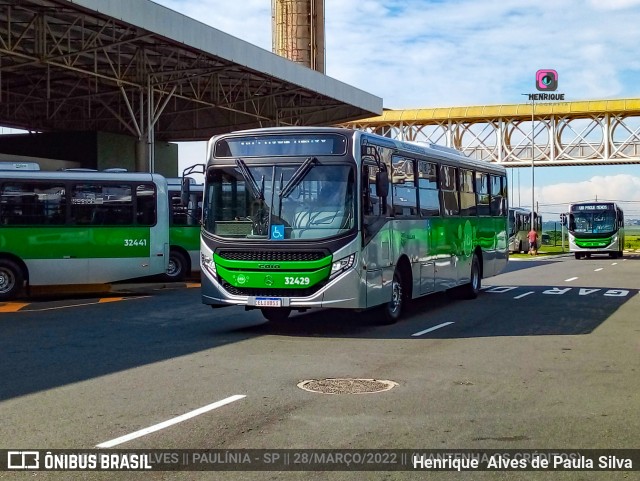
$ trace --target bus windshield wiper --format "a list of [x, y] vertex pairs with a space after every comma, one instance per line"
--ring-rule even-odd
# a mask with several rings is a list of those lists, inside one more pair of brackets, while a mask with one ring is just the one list
[[235, 162], [239, 170], [246, 182], [254, 198], [261, 200], [264, 200], [264, 176], [262, 182], [262, 188], [258, 186], [258, 185], [250, 170], [245, 163], [241, 158], [237, 158]]
[[308, 157], [303, 163], [294, 173], [282, 190], [281, 190], [279, 194], [280, 198], [286, 198], [300, 183], [311, 169], [315, 166], [317, 162], [317, 158], [313, 157]]

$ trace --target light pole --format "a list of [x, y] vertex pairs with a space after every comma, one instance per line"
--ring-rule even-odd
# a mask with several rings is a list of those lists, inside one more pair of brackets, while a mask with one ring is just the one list
[[535, 194], [534, 190], [535, 184], [535, 172], [534, 168], [535, 150], [535, 125], [534, 123], [535, 119], [534, 115], [535, 109], [535, 101], [532, 97], [532, 116], [531, 139], [532, 148], [531, 169], [531, 175], [532, 179], [531, 184], [532, 192], [531, 215], [531, 225], [533, 230], [535, 230], [535, 214], [534, 210], [535, 202]]
[[531, 228], [535, 230], [535, 213], [534, 209], [535, 205], [535, 194], [534, 190], [535, 186], [535, 172], [534, 168], [535, 150], [535, 107], [535, 99], [533, 95], [526, 94], [522, 94], [530, 97], [532, 106], [531, 119], [532, 124], [531, 129], [531, 146], [532, 150], [531, 165], [531, 178], [532, 176], [531, 185], [532, 192], [531, 195]]

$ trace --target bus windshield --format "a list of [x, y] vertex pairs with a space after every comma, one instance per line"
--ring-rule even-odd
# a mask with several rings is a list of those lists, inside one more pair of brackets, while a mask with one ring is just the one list
[[571, 214], [569, 229], [577, 233], [592, 234], [609, 234], [616, 231], [616, 212], [612, 210], [605, 210], [607, 211], [591, 212], [575, 212]]
[[203, 218], [204, 229], [220, 237], [277, 240], [298, 239], [321, 239], [343, 234], [355, 228], [355, 207], [354, 203], [355, 177], [352, 166], [341, 164], [324, 165], [314, 162], [306, 162], [302, 164], [272, 165], [249, 165], [239, 160], [235, 166], [215, 167], [208, 171], [205, 192], [206, 206]]

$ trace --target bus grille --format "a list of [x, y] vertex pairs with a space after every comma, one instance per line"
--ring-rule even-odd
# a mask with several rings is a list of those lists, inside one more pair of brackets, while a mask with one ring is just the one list
[[318, 284], [312, 287], [304, 289], [291, 289], [275, 288], [271, 289], [267, 288], [242, 288], [233, 286], [226, 282], [222, 282], [222, 287], [228, 292], [233, 295], [264, 297], [307, 297], [312, 295], [320, 289], [325, 283]]
[[231, 250], [221, 250], [216, 253], [222, 258], [228, 260], [251, 261], [301, 261], [313, 261], [321, 259], [327, 256], [328, 252], [318, 251], [253, 251]]

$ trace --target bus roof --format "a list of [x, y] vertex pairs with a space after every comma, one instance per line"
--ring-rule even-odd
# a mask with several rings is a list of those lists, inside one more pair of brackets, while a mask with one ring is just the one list
[[501, 175], [505, 175], [506, 169], [501, 165], [468, 157], [462, 152], [453, 148], [425, 142], [403, 141], [360, 130], [338, 127], [287, 126], [283, 127], [270, 127], [236, 131], [216, 136], [211, 139], [208, 148], [208, 153], [216, 140], [231, 136], [254, 135], [308, 133], [341, 133], [348, 136], [356, 134], [400, 151], [409, 152], [422, 155], [426, 158], [433, 158], [440, 161], [451, 161], [456, 164], [460, 164], [470, 169], [479, 169]]
[[100, 172], [96, 171], [92, 172], [82, 171], [7, 171], [2, 174], [3, 178], [17, 179], [50, 180], [68, 180], [89, 181], [93, 180], [116, 181], [127, 181], [164, 182], [165, 178], [160, 174], [125, 172], [127, 173], [111, 172]]
[[581, 206], [591, 207], [594, 206], [612, 206], [612, 208], [617, 210], [621, 210], [619, 206], [615, 202], [611, 201], [591, 201], [593, 202], [585, 201], [580, 202], [572, 203], [569, 206], [569, 210], [571, 211]]

